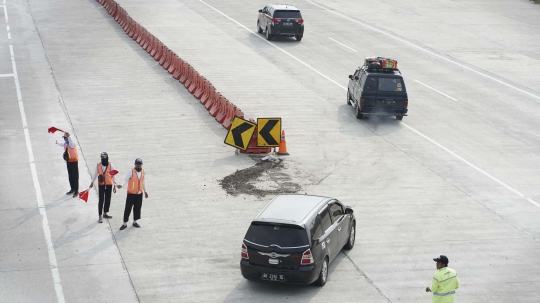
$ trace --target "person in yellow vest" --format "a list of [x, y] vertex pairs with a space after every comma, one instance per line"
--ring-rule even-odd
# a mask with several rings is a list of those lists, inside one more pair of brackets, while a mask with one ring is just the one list
[[453, 303], [455, 296], [455, 291], [459, 286], [459, 280], [456, 271], [452, 269], [447, 267], [449, 263], [448, 258], [444, 255], [440, 255], [439, 257], [433, 259], [436, 263], [438, 271], [434, 274], [431, 288], [429, 287], [426, 288], [426, 292], [432, 292], [433, 294], [432, 303]]
[[110, 172], [115, 169], [114, 165], [109, 162], [108, 154], [106, 152], [102, 152], [100, 156], [101, 157], [101, 161], [97, 163], [90, 186], [88, 187], [92, 188], [97, 177], [98, 182], [99, 204], [98, 202], [99, 223], [103, 223], [103, 217], [109, 219], [113, 218], [108, 214], [110, 206], [111, 197], [111, 193], [113, 190], [116, 194], [116, 183], [115, 176], [111, 177]]
[[63, 157], [67, 164], [67, 168], [69, 181], [71, 189], [65, 195], [73, 195], [74, 198], [78, 196], [79, 178], [78, 163], [78, 153], [77, 148], [70, 135], [68, 132], [64, 132], [63, 138], [64, 140], [60, 142], [55, 143], [64, 148], [64, 152]]
[[135, 161], [135, 167], [130, 170], [126, 175], [125, 179], [122, 185], [118, 185], [118, 188], [121, 188], [127, 184], [127, 193], [125, 209], [124, 214], [124, 222], [120, 229], [120, 230], [124, 230], [127, 226], [127, 224], [133, 207], [134, 217], [133, 226], [138, 228], [142, 227], [137, 222], [141, 217], [141, 210], [143, 198], [143, 192], [146, 199], [148, 195], [146, 188], [145, 179], [145, 173], [142, 167], [143, 164], [142, 159], [138, 158]]

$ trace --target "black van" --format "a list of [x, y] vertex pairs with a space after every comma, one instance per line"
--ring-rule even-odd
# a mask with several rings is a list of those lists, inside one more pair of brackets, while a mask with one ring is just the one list
[[397, 63], [394, 59], [379, 57], [373, 58], [366, 58], [364, 65], [358, 68], [353, 75], [349, 75], [349, 80], [347, 96], [347, 104], [351, 105], [355, 108], [356, 114], [356, 118], [361, 119], [367, 114], [372, 115], [384, 115], [395, 116], [397, 120], [401, 120], [407, 115], [408, 109], [408, 98], [405, 84], [401, 73], [397, 67]]
[[353, 210], [349, 207], [345, 207], [336, 199], [325, 197], [305, 195], [280, 195], [273, 199], [252, 222], [242, 243], [240, 267], [243, 277], [250, 280], [304, 284], [310, 284], [314, 282], [322, 287], [326, 283], [328, 276], [328, 264], [335, 258], [342, 248], [352, 249], [354, 245], [356, 226]]

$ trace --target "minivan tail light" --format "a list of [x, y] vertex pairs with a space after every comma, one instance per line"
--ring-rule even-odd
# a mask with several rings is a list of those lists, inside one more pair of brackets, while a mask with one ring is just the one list
[[407, 107], [408, 107], [408, 100], [407, 98], [404, 102], [404, 106]]
[[308, 265], [314, 263], [314, 260], [310, 248], [303, 253], [301, 261], [301, 265]]
[[363, 106], [364, 106], [365, 102], [365, 100], [366, 99], [362, 98], [360, 100], [360, 105]]
[[305, 21], [301, 18], [299, 19], [294, 20], [298, 23], [302, 23]]
[[276, 18], [272, 18], [271, 21], [272, 22], [280, 22], [280, 19]]
[[243, 242], [242, 244], [241, 255], [242, 259], [250, 260], [249, 259], [249, 257], [247, 248], [245, 244]]

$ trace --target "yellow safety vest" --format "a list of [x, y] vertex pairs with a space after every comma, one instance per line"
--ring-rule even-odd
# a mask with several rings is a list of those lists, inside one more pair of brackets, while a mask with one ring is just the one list
[[433, 277], [431, 289], [433, 296], [432, 303], [454, 303], [455, 291], [459, 286], [459, 280], [456, 271], [447, 267], [445, 267], [438, 270]]

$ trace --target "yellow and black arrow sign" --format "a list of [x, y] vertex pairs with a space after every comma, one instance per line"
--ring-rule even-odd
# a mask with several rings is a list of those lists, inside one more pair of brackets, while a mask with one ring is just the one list
[[281, 118], [257, 118], [257, 128], [258, 132], [257, 141], [257, 146], [262, 147], [278, 147], [280, 143], [281, 139]]
[[225, 139], [224, 143], [242, 150], [246, 150], [253, 135], [256, 125], [256, 124], [246, 120], [236, 117], [235, 117], [233, 121]]

